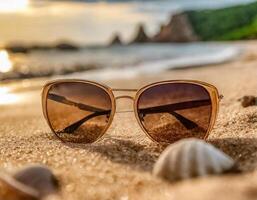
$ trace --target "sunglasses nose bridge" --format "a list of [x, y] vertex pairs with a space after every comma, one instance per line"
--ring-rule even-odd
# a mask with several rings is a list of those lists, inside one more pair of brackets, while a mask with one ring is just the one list
[[[130, 108], [133, 108], [134, 97], [129, 95], [119, 95], [121, 96], [117, 96], [116, 95], [115, 100], [126, 99], [132, 103], [130, 106], [130, 104], [128, 101], [127, 103], [123, 102], [123, 101], [117, 104], [116, 105], [116, 113], [127, 113], [134, 112], [134, 110]], [[133, 107], [130, 107], [131, 105]]]
[[124, 99], [129, 99], [133, 101], [134, 101], [135, 98], [131, 96], [127, 95], [123, 95], [115, 97], [115, 100]]

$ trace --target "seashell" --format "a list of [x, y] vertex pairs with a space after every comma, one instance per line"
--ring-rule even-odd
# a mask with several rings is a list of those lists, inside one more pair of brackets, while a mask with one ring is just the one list
[[0, 199], [11, 200], [37, 200], [53, 194], [57, 192], [58, 188], [58, 184], [57, 180], [51, 171], [46, 167], [38, 165], [32, 165], [21, 170], [16, 173], [12, 176], [10, 176], [3, 174], [0, 175]]
[[58, 182], [53, 173], [47, 167], [39, 165], [35, 165], [27, 167], [26, 167], [18, 172], [13, 176], [16, 180], [25, 185], [38, 191], [41, 197], [54, 193], [58, 190]]
[[13, 178], [10, 176], [4, 174], [0, 174], [0, 199], [11, 200], [39, 200], [39, 195], [38, 191], [23, 184], [17, 181]]
[[156, 176], [166, 179], [170, 181], [174, 181], [196, 177], [201, 177], [213, 174], [221, 174], [223, 173], [237, 171], [237, 166], [233, 159], [224, 153], [213, 146], [201, 140], [195, 139], [186, 139], [175, 143], [166, 148], [157, 161], [154, 166], [153, 173]]

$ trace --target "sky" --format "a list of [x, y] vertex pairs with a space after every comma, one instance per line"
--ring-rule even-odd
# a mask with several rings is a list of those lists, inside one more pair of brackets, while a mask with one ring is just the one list
[[109, 3], [105, 1], [101, 1], [97, 3], [74, 3], [74, 1], [62, 1], [22, 0], [0, 0], [0, 26], [5, 28], [0, 29], [0, 45], [12, 42], [39, 43], [51, 43], [60, 40], [71, 40], [78, 43], [89, 44], [100, 44], [108, 42], [116, 32], [120, 33], [126, 42], [133, 36], [137, 24], [141, 23], [145, 24], [146, 30], [150, 35], [154, 34], [159, 29], [160, 24], [167, 23], [170, 19], [171, 14], [181, 9], [208, 8], [214, 8], [239, 3], [251, 2], [253, 0], [167, 0], [137, 1], [131, 1], [127, 2], [121, 1], [113, 3]]

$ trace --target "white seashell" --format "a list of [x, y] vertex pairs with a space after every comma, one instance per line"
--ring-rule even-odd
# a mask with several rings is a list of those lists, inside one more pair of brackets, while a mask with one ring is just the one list
[[200, 177], [209, 175], [214, 174], [220, 174], [236, 170], [236, 164], [233, 159], [224, 153], [213, 146], [201, 140], [195, 139], [186, 139], [175, 143], [166, 148], [159, 158], [155, 164], [153, 171], [154, 175], [168, 180], [173, 181], [195, 177]]
[[0, 199], [11, 200], [18, 200], [22, 199], [27, 200], [37, 200], [53, 194], [57, 191], [58, 185], [55, 177], [50, 170], [46, 167], [38, 165], [32, 165], [21, 170], [12, 176], [4, 174], [0, 174]]

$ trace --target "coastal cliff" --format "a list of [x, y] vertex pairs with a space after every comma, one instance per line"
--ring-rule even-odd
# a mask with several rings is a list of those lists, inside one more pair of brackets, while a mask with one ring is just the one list
[[167, 25], [161, 26], [159, 33], [158, 33], [153, 37], [152, 41], [155, 42], [191, 42], [196, 41], [198, 40], [198, 36], [195, 33], [192, 27], [190, 21], [189, 23], [188, 16], [187, 17], [186, 13], [181, 13], [173, 16], [172, 16], [170, 21]]

